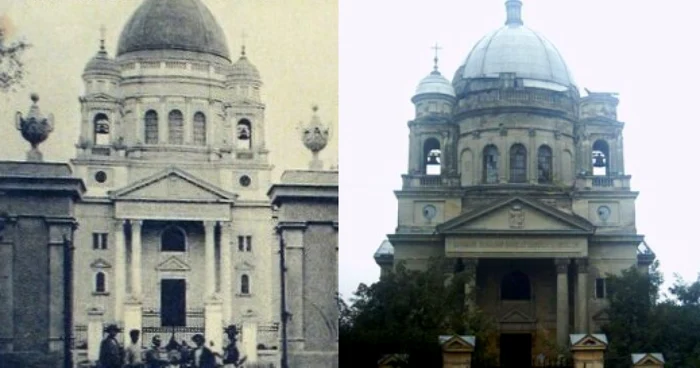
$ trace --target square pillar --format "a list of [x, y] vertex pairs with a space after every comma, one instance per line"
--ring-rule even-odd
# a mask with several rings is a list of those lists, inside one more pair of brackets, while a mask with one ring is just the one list
[[242, 326], [242, 348], [241, 354], [247, 357], [246, 363], [254, 363], [258, 361], [257, 352], [257, 323], [253, 322], [244, 322]]
[[557, 305], [556, 323], [557, 333], [557, 344], [562, 347], [566, 346], [569, 333], [569, 312], [568, 289], [568, 267], [570, 262], [569, 259], [555, 259], [555, 264], [557, 276], [557, 291], [556, 295]]
[[214, 235], [215, 221], [205, 221], [203, 222], [205, 234], [205, 298], [210, 298], [215, 296], [215, 252]]
[[99, 358], [99, 350], [103, 334], [103, 319], [104, 311], [99, 308], [89, 308], [87, 311], [88, 318], [87, 335], [87, 342], [88, 350], [87, 354], [89, 362], [96, 362]]
[[141, 300], [142, 292], [141, 267], [142, 239], [141, 231], [142, 229], [142, 220], [130, 220], [132, 237], [131, 240], [132, 251], [131, 258], [131, 291], [132, 297]]
[[575, 260], [577, 268], [577, 283], [576, 308], [575, 312], [576, 314], [575, 333], [588, 333], [588, 282], [587, 284], [588, 276], [588, 259], [584, 258], [580, 258]]
[[231, 255], [231, 236], [232, 226], [231, 222], [220, 222], [221, 234], [220, 242], [221, 250], [221, 263], [220, 268], [221, 276], [220, 278], [221, 282], [220, 291], [223, 303], [223, 318], [227, 325], [232, 323], [232, 287], [231, 270], [233, 269]]
[[304, 282], [303, 278], [304, 272], [304, 243], [303, 245], [304, 229], [285, 229], [282, 235], [284, 238], [285, 247], [286, 279], [287, 310], [290, 314], [290, 318], [288, 326], [288, 345], [290, 351], [299, 350], [304, 350]]
[[126, 280], [126, 252], [124, 232], [124, 220], [120, 219], [116, 219], [113, 224], [113, 234], [115, 254], [114, 283], [113, 281], [114, 304], [114, 319], [118, 322], [123, 322], [123, 308]]
[[439, 337], [439, 342], [441, 346], [443, 361], [442, 368], [471, 368], [472, 356], [475, 346], [475, 336], [444, 335]]
[[[224, 339], [223, 336], [222, 304], [219, 300], [210, 300], [205, 303], [205, 344], [214, 352], [221, 354], [223, 350]], [[213, 342], [213, 346], [209, 343]]]
[[603, 334], [573, 334], [569, 336], [571, 345], [570, 349], [572, 353], [574, 368], [604, 368], [604, 353], [608, 346], [607, 337]]

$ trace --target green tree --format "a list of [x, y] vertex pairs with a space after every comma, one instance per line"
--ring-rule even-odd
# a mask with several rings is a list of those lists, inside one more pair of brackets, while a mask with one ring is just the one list
[[[397, 265], [394, 271], [378, 282], [371, 285], [360, 284], [351, 301], [351, 306], [341, 306], [340, 336], [341, 366], [372, 367], [385, 354], [395, 353], [409, 354], [409, 367], [431, 367], [440, 365], [441, 354], [437, 336], [451, 334], [470, 334], [477, 335], [477, 339], [487, 338], [492, 326], [488, 318], [476, 310], [468, 311], [464, 306], [464, 285], [469, 279], [468, 273], [460, 272], [451, 276], [451, 272], [445, 273], [445, 261], [437, 259], [432, 261], [427, 269], [422, 271], [409, 270], [402, 264]], [[476, 352], [484, 359], [488, 359], [488, 351], [481, 349]]]

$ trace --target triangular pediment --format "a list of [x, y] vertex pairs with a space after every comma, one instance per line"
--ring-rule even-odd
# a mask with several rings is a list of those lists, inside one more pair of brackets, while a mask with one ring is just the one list
[[396, 364], [399, 364], [396, 366], [402, 366], [402, 365], [407, 363], [408, 359], [408, 355], [406, 354], [389, 354], [384, 356], [378, 361], [378, 365], [381, 367], [382, 366], [392, 366]]
[[111, 193], [113, 199], [118, 200], [144, 200], [167, 201], [180, 201], [185, 200], [191, 202], [231, 202], [236, 198], [235, 194], [230, 193], [184, 171], [173, 167], [160, 172], [154, 175], [138, 181]]
[[517, 310], [512, 310], [503, 316], [500, 321], [502, 323], [535, 323], [536, 321], [535, 319]]
[[570, 234], [593, 234], [594, 226], [585, 219], [565, 212], [536, 200], [520, 197], [513, 197], [504, 200], [500, 200], [478, 209], [464, 213], [438, 226], [438, 232], [445, 234], [492, 233], [535, 233], [555, 234], [559, 233]]
[[647, 353], [645, 354], [632, 354], [632, 361], [635, 366], [663, 366], [665, 362], [661, 353]]
[[443, 351], [450, 352], [472, 352], [475, 347], [475, 336], [443, 335], [445, 336], [439, 336], [439, 341], [441, 345]]
[[98, 258], [90, 264], [90, 267], [95, 269], [99, 269], [110, 268], [113, 266], [110, 263], [103, 259], [102, 258]]
[[603, 334], [571, 334], [570, 337], [571, 349], [576, 350], [596, 350], [605, 349], [607, 346], [607, 337]]
[[189, 265], [177, 256], [171, 256], [163, 262], [159, 264], [156, 268], [156, 270], [161, 271], [188, 271], [191, 269]]

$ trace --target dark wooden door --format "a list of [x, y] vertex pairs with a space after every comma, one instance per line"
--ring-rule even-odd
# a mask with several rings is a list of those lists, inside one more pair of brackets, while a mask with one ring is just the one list
[[184, 279], [161, 279], [161, 326], [186, 326], [186, 284]]

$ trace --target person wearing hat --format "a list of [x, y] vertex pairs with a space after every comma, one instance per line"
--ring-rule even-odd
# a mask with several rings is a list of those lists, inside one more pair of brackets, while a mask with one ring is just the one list
[[232, 368], [239, 367], [246, 359], [246, 357], [240, 358], [240, 354], [236, 344], [237, 339], [238, 331], [235, 325], [230, 325], [224, 330], [227, 335], [229, 340], [229, 344], [225, 347], [223, 359], [223, 363], [225, 368]]
[[195, 334], [192, 338], [197, 347], [190, 353], [193, 359], [193, 367], [200, 368], [216, 368], [216, 359], [214, 354], [209, 348], [205, 346], [205, 337], [201, 334]]
[[142, 351], [141, 342], [139, 341], [140, 333], [139, 329], [134, 329], [128, 332], [131, 340], [131, 344], [125, 349], [125, 360], [126, 368], [143, 368]]
[[152, 338], [152, 346], [146, 353], [145, 359], [147, 368], [158, 368], [167, 367], [170, 363], [170, 362], [167, 356], [167, 351], [160, 346], [162, 342], [160, 336], [156, 335]]
[[102, 368], [121, 368], [123, 360], [123, 350], [116, 338], [116, 334], [123, 331], [114, 324], [109, 324], [105, 330], [108, 335], [102, 342], [100, 346], [99, 357], [99, 363]]

